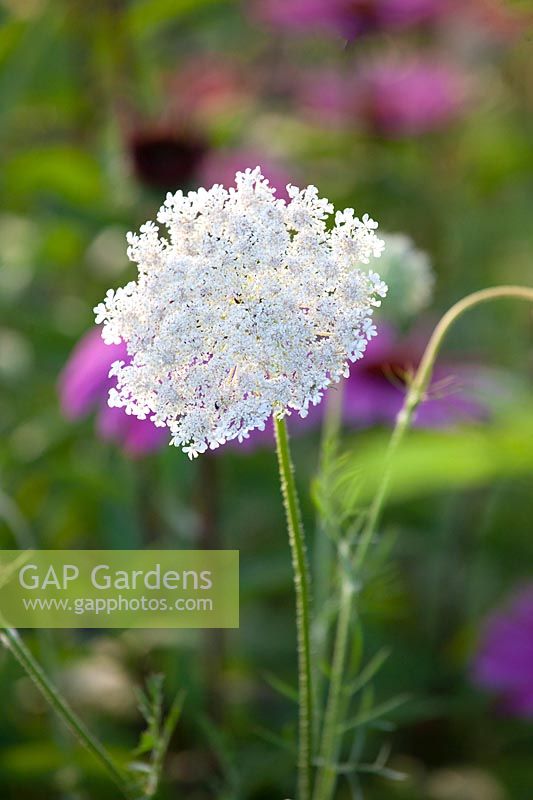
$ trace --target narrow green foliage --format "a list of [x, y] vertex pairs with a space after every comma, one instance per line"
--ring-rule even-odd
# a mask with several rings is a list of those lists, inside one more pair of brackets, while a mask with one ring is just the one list
[[345, 685], [344, 690], [348, 696], [352, 696], [358, 692], [368, 684], [376, 675], [390, 655], [390, 649], [383, 648], [377, 652], [361, 670], [355, 679], [350, 683]]
[[396, 697], [375, 706], [365, 711], [362, 711], [353, 718], [340, 726], [339, 733], [344, 733], [354, 729], [363, 725], [367, 725], [380, 719], [398, 708], [409, 700], [409, 695], [400, 695]]
[[269, 685], [280, 694], [294, 702], [298, 703], [299, 698], [298, 694], [298, 690], [271, 673], [267, 673], [264, 677]]
[[[151, 675], [147, 682], [146, 691], [138, 693], [138, 707], [146, 723], [146, 727], [142, 734], [138, 745], [134, 752], [136, 760], [129, 765], [131, 771], [139, 774], [139, 779], [141, 783], [141, 800], [147, 800], [156, 796], [161, 778], [164, 760], [173, 734], [182, 712], [184, 700], [184, 691], [178, 692], [166, 716], [164, 715], [163, 675]], [[140, 756], [148, 756], [147, 760], [137, 760]]]
[[[15, 629], [3, 626], [0, 635], [2, 643], [8, 648], [38, 690], [82, 745], [97, 759], [124, 797], [128, 800], [138, 800], [137, 788], [134, 782], [128, 780], [126, 772], [118, 765], [108, 751], [90, 731], [66, 701], [50, 680], [24, 643]], [[0, 625], [3, 623], [0, 617]]]

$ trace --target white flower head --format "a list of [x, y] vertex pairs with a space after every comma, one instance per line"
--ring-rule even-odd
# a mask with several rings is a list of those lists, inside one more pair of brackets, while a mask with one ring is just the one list
[[259, 167], [236, 174], [236, 189], [219, 186], [187, 193], [168, 194], [156, 220], [168, 229], [168, 238], [160, 238], [158, 226], [150, 221], [141, 227], [139, 235], [128, 233], [128, 255], [138, 266], [138, 279], [108, 294], [95, 310], [97, 320], [103, 323], [103, 338], [108, 344], [125, 341], [132, 363], [115, 362], [112, 370], [118, 381], [109, 402], [142, 419], [147, 417], [171, 430], [172, 442], [193, 457], [233, 439], [244, 440], [254, 428], [262, 428], [270, 415], [282, 416], [294, 410], [304, 417], [310, 405], [320, 402], [324, 389], [347, 373], [348, 363], [363, 357], [367, 341], [376, 333], [370, 317], [388, 289], [377, 273], [360, 267], [381, 254], [383, 243], [375, 234], [376, 223], [366, 215], [359, 220], [351, 208], [337, 214], [333, 228], [326, 226], [334, 207], [313, 188], [288, 187], [290, 202], [276, 199]]

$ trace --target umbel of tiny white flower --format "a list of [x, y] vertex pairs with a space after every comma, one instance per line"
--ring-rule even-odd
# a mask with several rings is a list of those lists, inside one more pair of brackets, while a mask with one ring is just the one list
[[380, 255], [384, 244], [375, 234], [377, 224], [366, 215], [359, 219], [351, 208], [335, 214], [333, 227], [326, 226], [334, 207], [311, 186], [302, 190], [288, 185], [289, 203], [277, 198], [258, 168], [236, 173], [236, 187], [227, 189], [219, 185], [189, 193], [168, 194], [156, 220], [167, 228], [168, 237], [160, 237], [157, 225], [147, 221], [138, 234], [128, 233], [128, 257], [138, 265], [138, 279], [109, 292], [95, 309], [96, 323], [103, 323], [102, 337], [107, 344], [126, 342], [131, 363], [115, 362], [110, 373], [118, 379], [109, 396], [109, 404], [170, 429], [172, 442], [192, 457], [232, 439], [244, 440], [254, 428], [263, 429], [270, 415], [282, 416], [294, 410], [305, 417], [310, 404], [320, 403], [324, 389], [348, 374], [348, 363], [362, 358], [368, 341], [377, 333], [370, 316], [388, 289], [377, 273], [361, 266]]
[[380, 262], [380, 274], [382, 278], [388, 285], [387, 308], [386, 317], [401, 321], [411, 318], [429, 305], [432, 296], [435, 280], [429, 257], [425, 252], [417, 248], [414, 243], [408, 236], [398, 233], [391, 234], [382, 232], [381, 236], [385, 243], [385, 253]]

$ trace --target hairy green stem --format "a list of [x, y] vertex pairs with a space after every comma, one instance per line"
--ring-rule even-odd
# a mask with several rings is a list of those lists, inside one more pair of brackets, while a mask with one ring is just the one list
[[[321, 667], [325, 660], [329, 644], [329, 624], [326, 612], [331, 598], [331, 580], [334, 564], [334, 543], [338, 543], [339, 533], [337, 525], [319, 514], [314, 535], [313, 560], [313, 596], [315, 607], [318, 611], [313, 621], [312, 636], [314, 655], [313, 686], [316, 700], [321, 706], [323, 699], [325, 679]], [[342, 422], [342, 410], [344, 391], [344, 383], [338, 383], [326, 396], [318, 472], [321, 477], [322, 491], [327, 493], [329, 489], [328, 483], [331, 464], [337, 456], [339, 439]], [[319, 732], [319, 722], [316, 718], [315, 735]]]
[[277, 455], [291, 551], [296, 599], [296, 617], [298, 652], [299, 721], [298, 774], [298, 800], [309, 800], [311, 792], [311, 783], [313, 740], [313, 696], [311, 666], [310, 601], [310, 583], [304, 535], [290, 451], [288, 435], [285, 420], [274, 417]]
[[87, 728], [52, 684], [23, 642], [15, 628], [3, 627], [0, 634], [10, 651], [50, 705], [56, 712], [81, 743], [101, 764], [111, 779], [127, 800], [136, 800], [137, 796], [126, 775], [99, 741]]
[[[521, 299], [533, 302], [533, 289], [517, 286], [499, 286], [475, 292], [459, 301], [446, 312], [433, 331], [413, 380], [410, 385], [390, 440], [384, 472], [369, 510], [366, 522], [354, 553], [353, 566], [355, 574], [361, 569], [375, 533], [390, 482], [394, 456], [412, 420], [415, 410], [423, 399], [431, 379], [435, 361], [445, 336], [453, 323], [466, 311], [480, 304], [494, 299], [505, 298]], [[341, 603], [337, 624], [330, 686], [319, 756], [319, 770], [314, 800], [331, 800], [335, 791], [336, 779], [335, 764], [340, 746], [338, 730], [342, 696], [341, 689], [343, 682], [353, 601], [354, 590], [347, 591], [344, 581], [341, 592]]]

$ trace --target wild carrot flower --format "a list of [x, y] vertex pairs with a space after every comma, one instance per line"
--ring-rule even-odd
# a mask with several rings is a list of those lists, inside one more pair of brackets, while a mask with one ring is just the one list
[[126, 343], [131, 364], [119, 359], [111, 368], [118, 385], [110, 391], [109, 404], [171, 431], [172, 441], [191, 457], [235, 439], [242, 442], [254, 428], [263, 429], [271, 414], [281, 417], [295, 410], [305, 418], [310, 407], [319, 403], [326, 388], [348, 374], [348, 364], [362, 358], [368, 341], [377, 334], [371, 316], [387, 289], [377, 273], [360, 267], [381, 254], [383, 244], [376, 234], [377, 224], [366, 215], [359, 219], [351, 208], [336, 213], [331, 230], [326, 225], [334, 207], [311, 186], [302, 190], [288, 186], [289, 202], [277, 198], [258, 168], [237, 173], [235, 189], [219, 185], [189, 193], [168, 194], [156, 220], [168, 229], [168, 238], [160, 238], [158, 226], [151, 221], [142, 226], [139, 234], [128, 234], [128, 256], [138, 264], [138, 279], [115, 291], [109, 290], [104, 301], [95, 308], [97, 323], [103, 323], [103, 340], [108, 344]]

